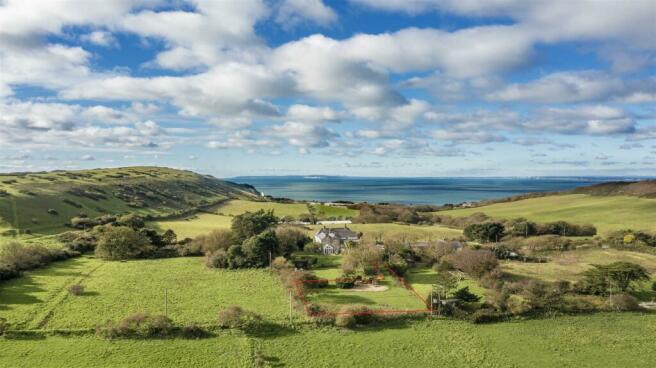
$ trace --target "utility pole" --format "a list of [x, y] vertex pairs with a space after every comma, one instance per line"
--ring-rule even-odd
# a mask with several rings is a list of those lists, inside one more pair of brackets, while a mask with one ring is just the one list
[[293, 325], [292, 318], [292, 292], [290, 289], [289, 294], [289, 317], [290, 325]]

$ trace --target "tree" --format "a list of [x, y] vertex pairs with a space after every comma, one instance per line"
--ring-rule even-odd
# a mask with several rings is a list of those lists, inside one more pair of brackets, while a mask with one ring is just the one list
[[232, 226], [231, 226], [234, 238], [237, 243], [242, 243], [247, 239], [259, 234], [270, 227], [278, 223], [279, 219], [273, 214], [273, 211], [268, 211], [260, 210], [256, 212], [248, 212], [234, 217], [232, 221]]
[[407, 272], [408, 268], [409, 267], [407, 262], [404, 258], [397, 254], [393, 254], [388, 261], [389, 266], [397, 275], [402, 276]]
[[134, 229], [139, 229], [145, 227], [145, 221], [143, 217], [139, 215], [131, 213], [120, 217], [117, 220], [118, 224], [121, 225], [133, 228]]
[[161, 235], [163, 242], [169, 245], [174, 244], [177, 242], [177, 236], [175, 232], [171, 229], [168, 229]]
[[288, 256], [292, 253], [297, 250], [302, 250], [305, 244], [309, 242], [310, 238], [303, 232], [293, 227], [289, 226], [280, 226], [276, 228], [275, 233], [279, 243], [280, 249], [280, 253], [286, 256]]
[[505, 229], [501, 223], [495, 222], [487, 222], [483, 223], [477, 223], [469, 225], [464, 229], [464, 235], [469, 239], [475, 241], [482, 242], [486, 242], [497, 241], [503, 237]]
[[448, 295], [451, 290], [457, 286], [458, 281], [456, 277], [449, 272], [439, 272], [436, 276], [435, 283], [433, 286], [433, 294], [441, 298], [445, 299]]
[[528, 237], [537, 234], [537, 228], [535, 223], [527, 220], [524, 218], [519, 218], [512, 221], [511, 226], [510, 233], [515, 236], [519, 236]]
[[263, 267], [268, 266], [270, 257], [276, 257], [279, 253], [279, 243], [274, 231], [265, 231], [261, 233], [253, 236], [246, 240], [242, 245], [243, 252], [250, 264], [256, 267]]
[[579, 289], [586, 293], [602, 295], [607, 295], [613, 292], [614, 289], [620, 292], [624, 292], [630, 287], [633, 282], [648, 280], [650, 276], [646, 269], [637, 264], [626, 262], [615, 262], [607, 265], [593, 265], [593, 268], [584, 272], [583, 277], [579, 285]]
[[468, 286], [464, 286], [466, 287], [461, 288], [454, 292], [452, 296], [457, 299], [461, 300], [465, 302], [477, 302], [481, 299], [480, 298], [479, 296], [470, 292]]
[[525, 290], [525, 299], [532, 310], [553, 310], [559, 308], [562, 303], [562, 295], [558, 289], [543, 282], [535, 280], [531, 280], [528, 284]]
[[150, 247], [150, 242], [146, 236], [129, 227], [122, 226], [114, 227], [107, 227], [103, 232], [99, 234], [98, 241], [96, 248], [96, 256], [109, 260], [117, 260], [134, 258], [148, 251]]
[[462, 249], [461, 251], [448, 255], [446, 258], [455, 268], [468, 274], [475, 277], [479, 277], [486, 273], [498, 267], [498, 261], [493, 252], [486, 250]]

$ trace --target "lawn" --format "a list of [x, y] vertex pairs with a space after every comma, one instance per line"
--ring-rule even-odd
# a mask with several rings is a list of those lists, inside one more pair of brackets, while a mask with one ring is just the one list
[[[5, 282], [0, 285], [0, 313], [18, 328], [75, 329], [90, 328], [109, 319], [118, 319], [135, 312], [165, 313], [165, 291], [168, 296], [168, 315], [176, 322], [214, 323], [218, 311], [232, 305], [239, 305], [262, 315], [269, 321], [284, 321], [289, 317], [288, 300], [277, 277], [264, 270], [221, 270], [205, 268], [200, 257], [110, 262], [84, 257], [63, 262], [59, 262], [48, 268], [26, 273], [25, 277]], [[78, 282], [85, 286], [85, 293], [81, 296], [71, 296], [65, 288]]]
[[458, 217], [467, 216], [477, 212], [482, 212], [492, 217], [510, 219], [520, 217], [525, 217], [536, 222], [547, 222], [561, 220], [582, 224], [590, 223], [596, 226], [600, 234], [604, 234], [610, 231], [629, 228], [637, 230], [642, 229], [656, 231], [656, 199], [620, 196], [592, 196], [581, 194], [565, 195], [549, 196], [505, 203], [501, 203], [475, 208], [442, 211], [437, 213]]
[[[422, 296], [427, 297], [432, 290], [432, 287], [435, 283], [437, 272], [428, 267], [424, 267], [420, 268], [415, 268], [408, 271], [405, 276], [406, 281]], [[486, 289], [478, 285], [476, 281], [463, 275], [463, 279], [458, 284], [456, 288], [469, 287], [469, 291], [483, 298], [486, 296]]]
[[[340, 289], [331, 282], [328, 287], [316, 289], [306, 294], [308, 302], [320, 304], [330, 311], [336, 311], [341, 307], [345, 305], [365, 305], [371, 309], [396, 310], [409, 310], [426, 309], [425, 304], [411, 291], [405, 288], [401, 285], [386, 271], [384, 271], [385, 279], [379, 282], [379, 285], [389, 288], [384, 291], [355, 291], [351, 289]], [[320, 266], [311, 271], [321, 278], [334, 279], [341, 276], [341, 256], [322, 256], [318, 263]]]

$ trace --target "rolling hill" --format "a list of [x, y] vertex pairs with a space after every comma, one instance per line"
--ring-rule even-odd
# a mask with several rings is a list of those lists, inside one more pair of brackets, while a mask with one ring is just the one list
[[124, 168], [24, 173], [0, 174], [0, 233], [7, 235], [19, 233], [49, 234], [61, 231], [71, 218], [82, 213], [90, 217], [95, 217], [107, 214], [117, 214], [134, 212], [159, 218], [181, 214], [228, 199], [259, 199], [259, 194], [253, 187], [229, 182], [187, 171], [156, 167], [128, 167]]

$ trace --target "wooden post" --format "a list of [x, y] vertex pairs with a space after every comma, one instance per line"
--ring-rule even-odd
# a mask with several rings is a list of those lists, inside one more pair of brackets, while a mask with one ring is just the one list
[[292, 292], [290, 289], [289, 294], [289, 317], [290, 325], [293, 325], [292, 318]]
[[166, 288], [165, 291], [165, 316], [168, 317], [168, 292]]

